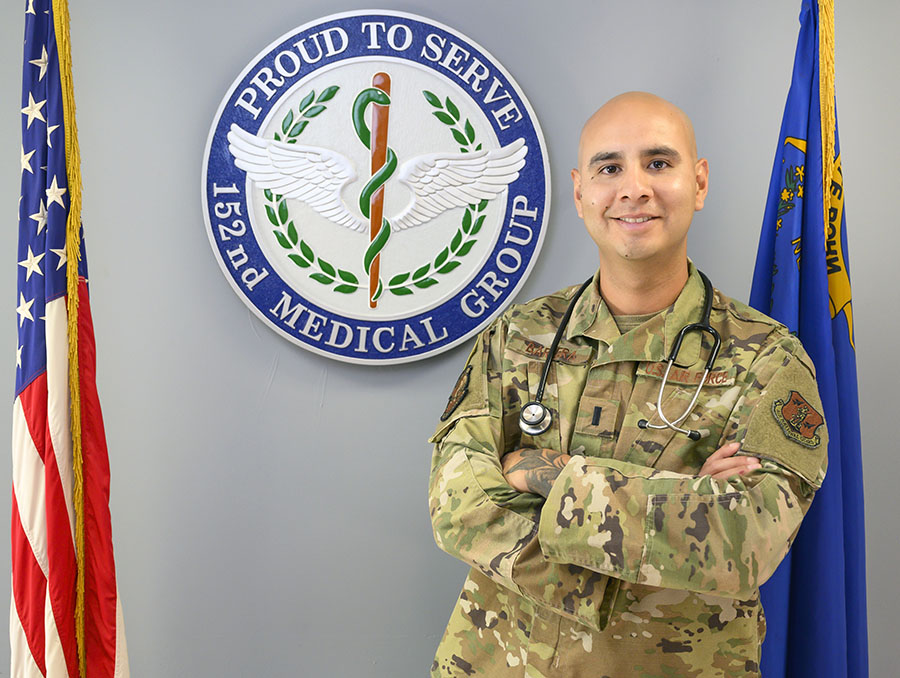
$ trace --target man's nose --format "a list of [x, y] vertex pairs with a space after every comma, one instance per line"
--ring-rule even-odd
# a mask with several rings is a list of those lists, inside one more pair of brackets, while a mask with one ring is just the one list
[[643, 168], [638, 166], [633, 166], [622, 171], [620, 177], [621, 179], [619, 187], [619, 198], [623, 200], [641, 200], [649, 198], [652, 193], [652, 187], [649, 178]]

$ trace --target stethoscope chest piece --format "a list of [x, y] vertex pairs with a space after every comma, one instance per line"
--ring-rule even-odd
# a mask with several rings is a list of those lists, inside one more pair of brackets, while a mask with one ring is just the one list
[[552, 421], [552, 415], [549, 409], [541, 403], [537, 401], [532, 401], [527, 403], [521, 410], [519, 420], [519, 425], [522, 432], [528, 435], [535, 436], [543, 433], [549, 429]]

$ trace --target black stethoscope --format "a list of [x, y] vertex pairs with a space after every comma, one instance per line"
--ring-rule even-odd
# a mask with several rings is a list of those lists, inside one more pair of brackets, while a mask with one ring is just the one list
[[[719, 333], [709, 324], [712, 305], [712, 286], [707, 276], [698, 270], [704, 286], [704, 307], [701, 322], [689, 324], [683, 327], [679, 333], [667, 359], [667, 365], [660, 388], [657, 400], [657, 412], [663, 424], [650, 424], [647, 419], [638, 420], [638, 427], [642, 429], [659, 429], [670, 428], [677, 432], [685, 434], [692, 440], [699, 440], [702, 436], [701, 432], [678, 427], [694, 408], [703, 385], [717, 357], [721, 343]], [[709, 334], [715, 342], [706, 363], [704, 374], [697, 387], [691, 402], [683, 413], [674, 420], [669, 420], [663, 412], [662, 405], [663, 394], [671, 368], [675, 363], [685, 335], [693, 330]], [[570, 303], [563, 317], [552, 342], [537, 389], [535, 399], [525, 404], [520, 413], [519, 424], [523, 433], [534, 436], [542, 433], [549, 429], [552, 419], [551, 411], [541, 402], [552, 361], [576, 303], [584, 291], [592, 281], [591, 277], [580, 287]]]

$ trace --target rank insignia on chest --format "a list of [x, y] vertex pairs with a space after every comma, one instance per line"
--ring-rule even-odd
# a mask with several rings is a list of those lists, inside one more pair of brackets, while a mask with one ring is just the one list
[[784, 433], [788, 438], [806, 447], [815, 448], [820, 444], [820, 437], [817, 433], [818, 428], [824, 423], [824, 418], [815, 408], [796, 391], [791, 391], [787, 400], [774, 400], [773, 405], [773, 415]]
[[447, 406], [440, 418], [441, 421], [446, 421], [451, 415], [462, 401], [468, 392], [469, 383], [472, 366], [468, 365], [462, 372], [448, 400]]

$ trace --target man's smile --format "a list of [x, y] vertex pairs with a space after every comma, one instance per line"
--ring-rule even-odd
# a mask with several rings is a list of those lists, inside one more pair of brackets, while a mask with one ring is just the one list
[[637, 225], [646, 223], [659, 217], [648, 215], [630, 215], [628, 216], [614, 216], [609, 218], [622, 223], [632, 225]]

